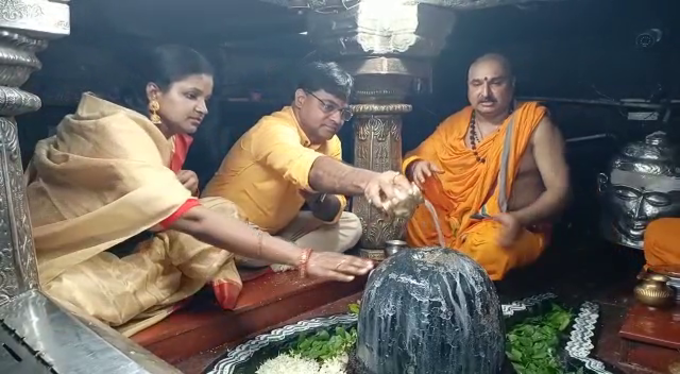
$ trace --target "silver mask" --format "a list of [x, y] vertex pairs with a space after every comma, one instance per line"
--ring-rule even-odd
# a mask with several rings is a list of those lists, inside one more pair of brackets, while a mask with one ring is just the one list
[[644, 141], [629, 143], [613, 159], [610, 165], [609, 174], [600, 173], [598, 177], [598, 188], [603, 208], [601, 230], [606, 239], [614, 243], [628, 247], [639, 249], [643, 249], [644, 233], [649, 222], [662, 217], [680, 217], [680, 163], [678, 159], [678, 149], [670, 144], [664, 132], [656, 132], [647, 136]]

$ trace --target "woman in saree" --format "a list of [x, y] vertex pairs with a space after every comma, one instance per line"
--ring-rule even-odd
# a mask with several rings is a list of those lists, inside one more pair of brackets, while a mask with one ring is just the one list
[[205, 58], [192, 49], [179, 46], [163, 46], [155, 49], [146, 62], [144, 85], [137, 87], [143, 106], [128, 103], [127, 108], [85, 92], [75, 113], [64, 117], [55, 135], [39, 142], [27, 173], [27, 195], [33, 227], [41, 286], [46, 293], [68, 308], [97, 318], [129, 336], [163, 319], [204, 286], [210, 283], [222, 308], [233, 308], [241, 288], [241, 280], [233, 262], [236, 255], [297, 267], [301, 275], [339, 281], [349, 281], [370, 271], [373, 263], [359, 258], [333, 253], [313, 252], [254, 229], [240, 219], [238, 206], [220, 198], [196, 199], [197, 181], [195, 174], [181, 169], [186, 150], [186, 136], [195, 133], [208, 112], [206, 104], [213, 92], [213, 69]]

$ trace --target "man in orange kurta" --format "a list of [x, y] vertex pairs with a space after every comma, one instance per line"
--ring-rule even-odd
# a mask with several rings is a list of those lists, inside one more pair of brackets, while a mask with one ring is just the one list
[[492, 280], [501, 280], [509, 270], [532, 263], [540, 256], [548, 241], [549, 221], [563, 209], [569, 194], [568, 170], [563, 153], [564, 143], [559, 131], [548, 118], [546, 108], [532, 101], [513, 106], [514, 79], [508, 61], [502, 56], [491, 54], [480, 58], [471, 65], [468, 78], [468, 98], [471, 105], [446, 119], [432, 135], [406, 156], [402, 166], [406, 176], [420, 186], [426, 199], [431, 202], [438, 214], [443, 237], [439, 238], [430, 214], [425, 206], [420, 206], [407, 226], [407, 240], [411, 246], [419, 247], [443, 244], [467, 254], [484, 267]]

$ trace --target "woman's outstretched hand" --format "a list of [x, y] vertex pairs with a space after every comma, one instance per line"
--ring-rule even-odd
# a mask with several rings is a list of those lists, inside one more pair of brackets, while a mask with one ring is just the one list
[[357, 276], [365, 275], [373, 269], [373, 262], [369, 260], [363, 259], [358, 257], [329, 252], [312, 252], [307, 262], [307, 274], [311, 277], [319, 278], [337, 281], [350, 282]]

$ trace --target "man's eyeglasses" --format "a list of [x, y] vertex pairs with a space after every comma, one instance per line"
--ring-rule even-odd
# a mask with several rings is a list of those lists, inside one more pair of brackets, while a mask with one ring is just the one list
[[323, 100], [318, 97], [309, 91], [304, 91], [309, 95], [313, 97], [317, 100], [322, 104], [321, 108], [323, 112], [327, 114], [331, 114], [335, 112], [335, 111], [339, 111], [341, 115], [341, 119], [344, 121], [349, 121], [353, 117], [353, 113], [349, 107], [340, 107], [334, 103]]

